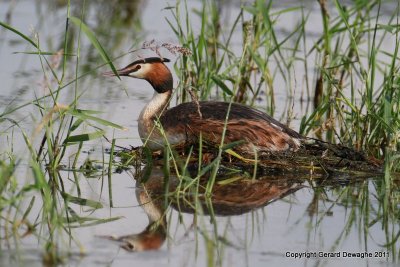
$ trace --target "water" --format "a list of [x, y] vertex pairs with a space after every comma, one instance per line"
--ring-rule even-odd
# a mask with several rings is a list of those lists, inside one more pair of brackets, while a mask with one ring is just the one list
[[[222, 266], [336, 266], [340, 265], [363, 266], [392, 266], [391, 256], [384, 246], [399, 229], [395, 222], [390, 222], [386, 229], [380, 219], [366, 231], [364, 225], [372, 222], [377, 216], [380, 203], [377, 196], [380, 191], [373, 179], [347, 184], [332, 183], [328, 186], [321, 186], [319, 181], [308, 181], [289, 194], [279, 195], [240, 215], [216, 216], [216, 223], [211, 223], [210, 216], [198, 216], [196, 222], [192, 213], [179, 213], [173, 208], [168, 209], [167, 238], [159, 250], [132, 253], [121, 249], [118, 243], [96, 237], [100, 235], [123, 235], [136, 234], [144, 230], [148, 224], [148, 217], [136, 198], [137, 186], [134, 175], [130, 171], [112, 175], [113, 208], [109, 206], [107, 177], [99, 178], [87, 178], [81, 173], [77, 174], [83, 197], [101, 202], [104, 208], [93, 211], [89, 208], [71, 204], [74, 211], [82, 217], [111, 218], [120, 216], [124, 218], [108, 223], [73, 229], [73, 234], [79, 245], [64, 237], [58, 243], [62, 251], [72, 251], [71, 255], [65, 258], [65, 265], [72, 266], [204, 266], [212, 261]], [[116, 7], [117, 3], [110, 1], [88, 1], [86, 9], [86, 22], [94, 31], [105, 48], [113, 56], [118, 56], [134, 48], [140, 47], [142, 40], [177, 43], [176, 38], [164, 18], [172, 18], [165, 1], [121, 2], [122, 8]], [[107, 129], [107, 138], [117, 138], [117, 144], [124, 147], [141, 145], [137, 130], [137, 115], [153, 93], [147, 82], [132, 79], [112, 80], [100, 76], [100, 72], [108, 70], [104, 67], [79, 80], [78, 88], [83, 94], [79, 101], [78, 108], [102, 111], [100, 117], [126, 127], [127, 131]], [[46, 83], [38, 56], [13, 52], [35, 51], [18, 36], [0, 28], [0, 77], [2, 84], [0, 99], [2, 111], [28, 102], [47, 94]], [[42, 51], [56, 51], [62, 46], [67, 8], [62, 1], [25, 1], [0, 1], [0, 19], [29, 36], [31, 29], [39, 33]], [[32, 234], [20, 240], [19, 245], [1, 235], [0, 266], [42, 266], [42, 253], [43, 243], [38, 244], [38, 237]], [[28, 165], [27, 147], [21, 136], [21, 129], [2, 122], [0, 141], [3, 153], [11, 151], [23, 159], [15, 175], [20, 178], [21, 185], [34, 179]], [[30, 105], [9, 115], [16, 121], [32, 140], [34, 147], [39, 147], [42, 135], [34, 135], [41, 118], [36, 106]], [[82, 72], [100, 65], [102, 61], [83, 35], [79, 68]], [[310, 15], [309, 34], [311, 42], [320, 36], [322, 29], [318, 4], [308, 1], [303, 3]], [[101, 160], [105, 148], [110, 148], [110, 144], [103, 140], [89, 143], [83, 147], [84, 157], [80, 157], [80, 164], [86, 159]], [[288, 107], [286, 83], [279, 78], [275, 81], [277, 88], [283, 88], [277, 93], [275, 117], [285, 119]], [[292, 81], [295, 90], [293, 128], [297, 129], [301, 118], [309, 109], [298, 101], [303, 81]], [[294, 16], [282, 15], [282, 22], [278, 27], [280, 37], [286, 35], [298, 21]], [[238, 8], [238, 3], [226, 3], [223, 7], [223, 19], [229, 23], [234, 19]], [[130, 54], [116, 61], [117, 66], [124, 66], [138, 56], [155, 55], [149, 51], [141, 51], [134, 55]], [[60, 103], [69, 104], [73, 99], [74, 86], [69, 86], [61, 92]], [[62, 175], [72, 195], [76, 195], [72, 174], [63, 170]], [[315, 257], [304, 252], [319, 253], [339, 252], [341, 257]], [[349, 257], [343, 252], [354, 253], [366, 251], [372, 253], [371, 258]], [[81, 3], [73, 1], [71, 10], [74, 16], [80, 17]], [[67, 166], [71, 166], [75, 150], [71, 148], [63, 163]], [[294, 4], [286, 1], [273, 6], [277, 11]], [[189, 8], [201, 8], [201, 1], [188, 1]], [[74, 68], [67, 70], [67, 80], [73, 79]], [[192, 14], [192, 23], [198, 24], [199, 18]], [[33, 208], [38, 212], [41, 207], [37, 202]], [[235, 42], [241, 43], [241, 36], [236, 36]], [[368, 213], [363, 207], [367, 202], [369, 206]], [[298, 65], [299, 78], [303, 72]], [[54, 81], [49, 77], [50, 84], [54, 87]], [[174, 60], [174, 55], [164, 55]], [[388, 42], [388, 50], [394, 46]], [[6, 229], [3, 221], [0, 229]], [[28, 200], [22, 204], [28, 206]]]

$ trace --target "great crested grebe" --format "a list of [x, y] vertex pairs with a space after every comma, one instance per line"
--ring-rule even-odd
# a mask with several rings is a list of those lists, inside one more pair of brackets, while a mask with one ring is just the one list
[[[193, 102], [184, 103], [168, 109], [173, 89], [173, 76], [164, 62], [170, 62], [168, 58], [150, 57], [136, 61], [117, 71], [118, 75], [147, 80], [155, 90], [153, 97], [143, 109], [138, 117], [138, 126], [139, 134], [144, 144], [152, 150], [159, 150], [163, 148], [167, 140], [172, 145], [178, 145], [193, 144], [198, 142], [201, 134], [203, 141], [220, 146], [229, 105], [227, 102], [203, 101], [197, 103]], [[232, 103], [229, 113], [224, 141], [225, 145], [237, 141], [244, 141], [233, 148], [238, 152], [252, 154], [256, 152], [295, 151], [301, 146], [304, 137], [261, 111], [236, 103]], [[156, 120], [161, 124], [165, 135], [156, 127]], [[116, 76], [111, 72], [106, 72], [105, 76]]]

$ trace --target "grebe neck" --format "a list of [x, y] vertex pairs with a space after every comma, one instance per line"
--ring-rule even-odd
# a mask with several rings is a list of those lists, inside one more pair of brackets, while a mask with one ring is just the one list
[[161, 113], [167, 109], [172, 93], [172, 89], [163, 93], [159, 93], [155, 92], [152, 98], [146, 105], [142, 110], [139, 116], [138, 121], [138, 129], [140, 137], [145, 145], [146, 143], [150, 147], [157, 146], [157, 144], [152, 141], [148, 140], [149, 137], [153, 132], [155, 128], [155, 121], [163, 114]]
[[139, 117], [139, 122], [142, 121], [147, 121], [151, 120], [152, 121], [160, 116], [163, 111], [167, 109], [172, 93], [173, 92], [170, 90], [163, 93], [160, 93], [154, 92], [153, 96], [150, 101], [146, 104], [144, 108], [143, 108]]

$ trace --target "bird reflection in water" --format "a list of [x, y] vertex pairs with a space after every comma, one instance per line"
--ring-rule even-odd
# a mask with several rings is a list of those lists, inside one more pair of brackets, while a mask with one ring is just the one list
[[167, 225], [165, 217], [165, 210], [162, 199], [156, 196], [152, 196], [151, 188], [150, 188], [145, 184], [140, 184], [136, 190], [136, 196], [139, 204], [143, 209], [148, 217], [149, 223], [147, 227], [142, 232], [135, 234], [131, 234], [117, 237], [113, 236], [98, 236], [100, 237], [119, 242], [122, 248], [128, 251], [136, 251], [155, 250], [160, 248], [163, 244], [166, 238], [166, 229]]
[[[295, 192], [299, 189], [303, 187], [301, 181], [293, 178], [287, 179], [279, 179], [276, 177], [261, 177], [257, 179], [249, 179], [246, 177], [239, 177], [228, 183], [216, 183], [213, 188], [212, 193], [210, 198], [206, 198], [204, 192], [206, 186], [199, 186], [198, 200], [202, 207], [203, 214], [213, 214], [219, 216], [230, 216], [243, 214], [265, 206], [275, 201], [285, 197]], [[149, 179], [143, 183], [137, 179], [137, 187], [136, 194], [139, 203], [147, 215], [149, 220], [149, 224], [142, 232], [118, 237], [110, 236], [101, 236], [101, 237], [120, 242], [122, 248], [128, 251], [142, 251], [159, 249], [163, 244], [166, 239], [167, 235], [166, 205], [164, 205], [165, 196], [164, 177], [163, 173], [160, 169], [154, 168]], [[192, 213], [196, 213], [194, 200], [189, 195], [185, 195], [183, 199], [177, 199], [174, 195], [167, 200], [173, 208], [181, 212]], [[169, 191], [173, 192], [178, 184], [178, 179], [171, 175], [169, 178]]]

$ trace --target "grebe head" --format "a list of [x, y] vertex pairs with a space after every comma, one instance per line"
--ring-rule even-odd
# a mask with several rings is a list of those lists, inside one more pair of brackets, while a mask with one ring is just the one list
[[[170, 62], [170, 60], [166, 58], [152, 57], [137, 60], [123, 68], [117, 71], [119, 76], [126, 76], [140, 79], [144, 79], [148, 81], [158, 93], [163, 93], [173, 89], [173, 80], [172, 75], [170, 71], [164, 63], [165, 62]], [[106, 76], [115, 76], [114, 72], [107, 72], [103, 74]]]

